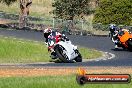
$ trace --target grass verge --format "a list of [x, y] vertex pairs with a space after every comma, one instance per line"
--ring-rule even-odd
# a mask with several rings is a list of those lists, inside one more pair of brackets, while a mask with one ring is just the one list
[[50, 76], [34, 77], [8, 77], [0, 78], [0, 88], [81, 88], [79, 87], [84, 88], [131, 88], [132, 84], [132, 83], [128, 84], [86, 84], [82, 86], [78, 85], [76, 81], [76, 77], [75, 75], [71, 75], [69, 76]]
[[92, 59], [97, 58], [102, 56], [102, 53], [94, 49], [89, 49], [86, 47], [79, 47], [79, 50], [84, 59]]
[[[47, 52], [47, 48], [43, 42], [38, 42], [23, 40], [16, 39], [12, 38], [4, 37], [0, 37], [0, 63], [25, 63], [40, 62], [46, 62], [50, 60], [50, 55], [48, 51]], [[80, 51], [81, 55], [82, 53], [83, 58], [84, 58], [90, 59], [99, 57], [103, 54], [100, 52], [92, 49], [88, 49], [83, 47], [79, 47]]]

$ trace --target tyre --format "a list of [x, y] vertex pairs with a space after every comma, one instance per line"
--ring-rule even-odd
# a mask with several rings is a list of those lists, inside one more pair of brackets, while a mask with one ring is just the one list
[[63, 53], [64, 49], [65, 48], [60, 45], [56, 45], [54, 48], [54, 50], [56, 53], [56, 54], [61, 61], [66, 63], [71, 61], [68, 60], [68, 56]]
[[82, 57], [80, 53], [78, 51], [78, 55], [75, 59], [76, 62], [82, 62]]
[[132, 52], [132, 41], [128, 40], [128, 50]]
[[124, 46], [122, 46], [123, 51], [124, 50], [126, 50], [128, 49]]

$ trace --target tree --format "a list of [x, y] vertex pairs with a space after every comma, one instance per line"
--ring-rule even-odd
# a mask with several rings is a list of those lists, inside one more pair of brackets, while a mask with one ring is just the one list
[[[20, 11], [19, 22], [19, 28], [21, 28], [26, 27], [27, 23], [28, 19], [27, 21], [27, 17], [29, 14], [29, 7], [31, 6], [32, 2], [32, 0], [19, 0], [20, 7]], [[1, 0], [0, 2], [3, 3], [4, 3], [9, 6], [10, 5], [16, 1], [18, 0]]]
[[19, 28], [22, 28], [27, 26], [27, 21], [28, 23], [27, 17], [29, 14], [29, 7], [31, 6], [32, 2], [32, 0], [20, 0], [20, 10], [19, 23]]
[[4, 3], [9, 6], [10, 5], [16, 1], [18, 0], [0, 0], [0, 3]]
[[72, 20], [75, 18], [73, 17], [78, 17], [83, 18], [83, 16], [89, 14], [90, 12], [89, 4], [90, 0], [55, 0], [55, 1], [52, 6], [56, 9], [53, 10], [53, 15], [54, 13], [56, 17], [59, 18], [67, 20]]
[[96, 9], [95, 14], [93, 21], [95, 23], [111, 24], [109, 23], [119, 24], [130, 25], [132, 18], [132, 0], [100, 0], [99, 5]]

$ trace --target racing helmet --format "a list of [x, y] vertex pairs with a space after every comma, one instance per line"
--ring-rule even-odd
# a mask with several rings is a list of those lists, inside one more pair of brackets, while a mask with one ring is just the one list
[[129, 30], [127, 29], [122, 29], [122, 31], [129, 32]]
[[44, 37], [47, 38], [48, 38], [48, 37], [51, 33], [52, 32], [51, 28], [46, 28], [43, 33], [44, 33]]
[[115, 29], [116, 25], [114, 24], [110, 24], [109, 28], [110, 26], [110, 29]]

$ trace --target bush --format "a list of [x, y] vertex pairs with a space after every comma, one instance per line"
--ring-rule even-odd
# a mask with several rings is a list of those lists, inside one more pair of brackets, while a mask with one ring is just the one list
[[100, 23], [96, 24], [93, 24], [93, 28], [97, 30], [108, 31], [109, 31], [109, 25], [104, 25]]
[[132, 20], [132, 0], [100, 0], [99, 5], [96, 9], [95, 14], [93, 21], [95, 23], [110, 24], [110, 23], [117, 24], [130, 25]]

